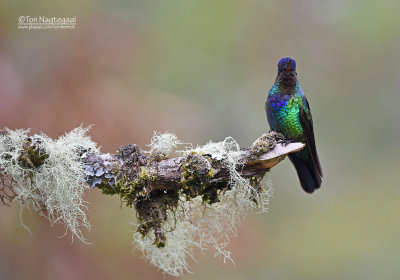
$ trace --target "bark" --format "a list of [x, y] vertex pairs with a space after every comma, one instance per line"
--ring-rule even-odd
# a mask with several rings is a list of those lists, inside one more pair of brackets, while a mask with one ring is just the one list
[[[166, 189], [180, 189], [187, 179], [211, 186], [215, 184], [226, 183], [230, 180], [229, 168], [225, 161], [211, 154], [190, 153], [185, 156], [179, 156], [166, 159], [164, 155], [148, 156], [141, 151], [137, 145], [130, 144], [120, 148], [117, 154], [91, 154], [82, 156], [82, 161], [86, 167], [86, 175], [88, 175], [88, 182], [92, 187], [99, 186], [104, 190], [108, 188], [111, 192], [115, 186], [115, 182], [125, 178], [125, 182], [134, 182], [140, 185], [145, 185], [151, 190]], [[261, 177], [273, 167], [283, 160], [290, 153], [296, 152], [304, 148], [305, 144], [301, 143], [287, 143], [278, 137], [276, 133], [268, 134], [268, 139], [263, 136], [258, 139], [257, 146], [253, 146], [240, 150], [242, 162], [246, 162], [242, 166], [238, 166], [238, 171], [243, 178]], [[269, 147], [264, 151], [258, 147]], [[185, 174], [191, 176], [194, 178], [185, 178]]]

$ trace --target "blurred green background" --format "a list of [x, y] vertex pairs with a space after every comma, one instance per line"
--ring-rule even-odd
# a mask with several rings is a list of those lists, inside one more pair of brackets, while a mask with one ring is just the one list
[[[324, 1], [309, 0], [301, 1], [174, 0], [166, 1], [6, 1], [1, 2], [0, 17], [0, 127], [27, 128], [56, 137], [82, 124], [95, 124], [90, 133], [104, 152], [113, 152], [122, 144], [137, 143], [144, 149], [154, 131], [174, 131], [182, 141], [199, 144], [232, 136], [243, 146], [247, 146], [268, 129], [264, 108], [267, 93], [276, 76], [276, 63], [281, 57], [290, 56], [296, 59], [299, 79], [311, 105], [318, 148], [324, 173], [322, 189], [308, 196], [301, 189], [294, 169], [287, 159], [270, 172], [275, 190], [268, 214], [249, 216], [230, 245], [236, 265], [214, 260], [212, 252], [196, 254], [197, 262], [191, 261], [192, 274], [185, 275], [182, 279], [399, 279], [400, 243], [399, 133], [400, 107], [400, 32], [399, 1], [344, 0]], [[162, 274], [142, 260], [139, 252], [132, 253], [131, 236], [134, 212], [121, 206], [118, 197], [103, 197], [97, 189], [87, 195], [92, 231], [87, 236], [91, 246], [69, 238], [58, 238], [64, 232], [62, 227], [53, 227], [35, 214], [23, 213], [24, 222], [32, 231], [32, 237], [20, 226], [18, 206], [0, 208], [0, 279], [162, 279]], [[76, 30], [21, 31], [17, 28], [18, 16], [78, 17]]]

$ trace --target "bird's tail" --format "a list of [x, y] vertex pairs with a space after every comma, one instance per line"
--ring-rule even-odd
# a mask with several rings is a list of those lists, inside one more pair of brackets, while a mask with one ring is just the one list
[[295, 167], [302, 187], [307, 193], [312, 193], [321, 186], [322, 181], [317, 168], [314, 163], [312, 159], [304, 160], [299, 157], [295, 154], [289, 154], [289, 158]]

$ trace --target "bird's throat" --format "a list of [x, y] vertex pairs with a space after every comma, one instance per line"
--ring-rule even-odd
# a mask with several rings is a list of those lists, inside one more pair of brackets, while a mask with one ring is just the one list
[[295, 93], [297, 85], [297, 75], [295, 71], [292, 71], [288, 72], [283, 72], [279, 74], [277, 78], [277, 82], [279, 82], [279, 92], [282, 93], [290, 94], [291, 93]]

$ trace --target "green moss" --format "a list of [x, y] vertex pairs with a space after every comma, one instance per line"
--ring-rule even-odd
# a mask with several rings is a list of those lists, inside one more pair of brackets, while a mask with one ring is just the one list
[[141, 166], [140, 169], [137, 180], [136, 179], [136, 184], [140, 185], [144, 185], [149, 182], [153, 181], [157, 179], [157, 175], [156, 173], [152, 173], [150, 169], [147, 167], [145, 167]]
[[210, 168], [208, 173], [207, 174], [208, 179], [209, 178], [213, 178], [214, 176], [214, 169], [212, 168]]
[[260, 137], [254, 142], [252, 146], [253, 154], [257, 157], [273, 149], [278, 141], [282, 141], [284, 140], [284, 136], [280, 133], [279, 133], [272, 131], [271, 133], [265, 134]]
[[181, 176], [182, 194], [186, 196], [187, 199], [191, 199], [198, 196], [202, 196], [203, 203], [211, 204], [219, 201], [218, 196], [218, 189], [211, 186], [211, 181], [214, 176], [214, 172], [215, 172], [210, 163], [211, 161], [208, 157], [201, 155], [192, 152], [187, 158], [186, 162], [182, 165], [181, 170]]
[[[137, 231], [143, 236], [146, 236], [153, 231], [155, 237], [154, 240], [154, 245], [159, 248], [165, 247], [166, 241], [165, 234], [162, 229], [164, 224], [169, 216], [168, 211], [174, 214], [179, 202], [179, 194], [177, 190], [153, 190], [151, 186], [154, 181], [157, 180], [157, 174], [148, 166], [141, 166], [139, 171], [135, 179], [131, 180], [125, 175], [121, 176], [115, 183], [115, 187], [111, 187], [106, 179], [103, 179], [103, 183], [97, 186], [102, 189], [104, 194], [119, 194], [122, 201], [126, 202], [126, 205], [130, 207], [135, 206], [138, 222], [138, 227]], [[113, 173], [117, 175], [119, 171], [116, 167]]]
[[203, 190], [202, 195], [202, 201], [203, 203], [212, 204], [220, 201], [218, 197], [218, 192], [220, 191], [216, 188], [211, 186], [208, 186]]
[[96, 184], [96, 187], [102, 190], [102, 193], [105, 194], [110, 195], [119, 194], [119, 190], [118, 189], [114, 187], [114, 188], [110, 186], [109, 181], [104, 178], [103, 177], [101, 184]]
[[24, 143], [23, 147], [23, 151], [20, 157], [20, 164], [25, 168], [35, 168], [41, 166], [48, 157], [48, 155], [42, 151], [40, 151], [36, 145], [32, 145], [31, 139], [30, 141], [29, 139]]
[[259, 195], [263, 190], [261, 186], [261, 182], [264, 176], [264, 175], [260, 176], [254, 176], [250, 177], [249, 182], [253, 188], [252, 192], [250, 196], [250, 200], [251, 200], [256, 204], [258, 204], [257, 199], [259, 196]]
[[[104, 194], [114, 195], [115, 194], [119, 194], [122, 201], [125, 201], [127, 206], [132, 207], [132, 204], [134, 204], [136, 199], [141, 193], [145, 193], [151, 191], [151, 183], [157, 179], [157, 174], [151, 171], [149, 167], [145, 166], [141, 166], [139, 172], [134, 180], [129, 180], [126, 175], [124, 175], [116, 181], [114, 187], [110, 186], [108, 181], [105, 179], [103, 179], [102, 183], [98, 186]], [[113, 172], [114, 174], [118, 173], [118, 169], [116, 167]]]
[[115, 175], [117, 175], [119, 170], [118, 166], [119, 165], [115, 164], [114, 163], [112, 173]]
[[138, 231], [142, 236], [146, 236], [153, 230], [155, 238], [154, 241], [154, 245], [160, 248], [164, 247], [166, 243], [166, 239], [165, 234], [162, 229], [162, 225], [166, 222], [167, 218], [171, 218], [168, 214], [168, 210], [172, 215], [176, 211], [179, 201], [179, 193], [175, 190], [156, 190], [151, 192], [148, 196], [138, 198], [135, 205], [139, 225], [138, 227]]
[[162, 153], [156, 153], [156, 154], [152, 156], [155, 161], [160, 162], [160, 161], [168, 159], [168, 156]]
[[259, 156], [269, 151], [271, 148], [270, 142], [265, 141], [258, 139], [253, 145], [253, 151], [254, 155], [258, 157]]

